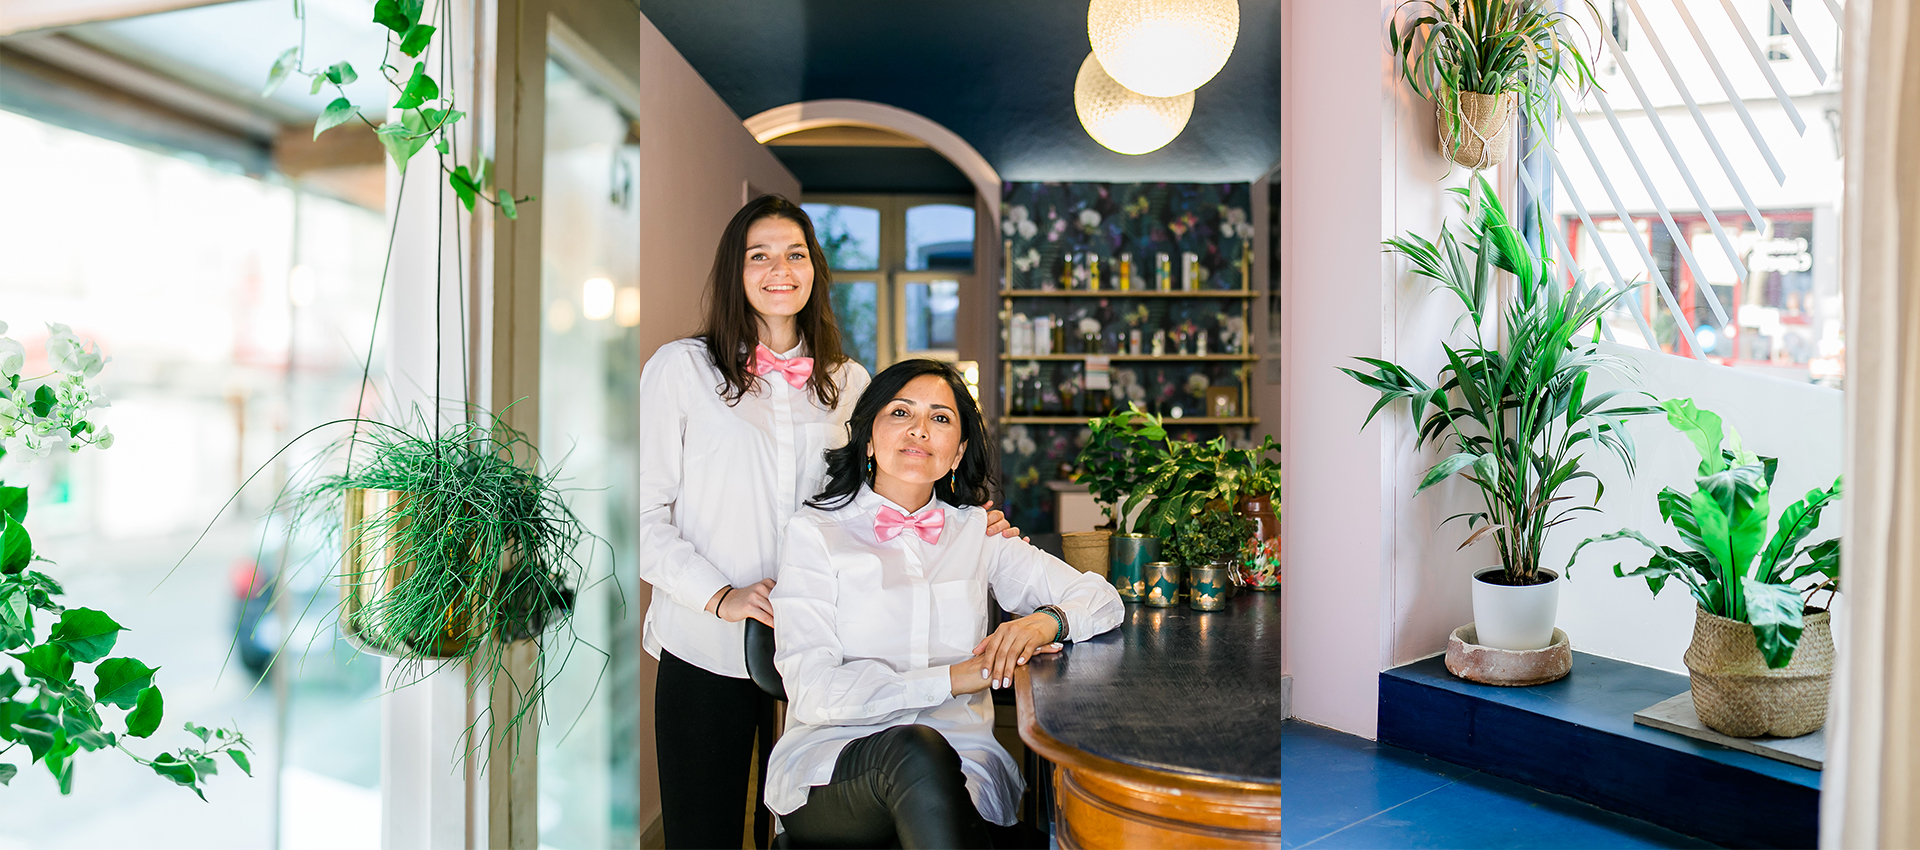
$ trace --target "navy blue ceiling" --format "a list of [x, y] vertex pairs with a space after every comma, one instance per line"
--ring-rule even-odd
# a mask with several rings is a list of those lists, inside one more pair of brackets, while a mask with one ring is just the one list
[[966, 138], [1008, 181], [1167, 181], [1218, 182], [1256, 179], [1279, 160], [1279, 0], [1241, 0], [1240, 34], [1233, 56], [1218, 76], [1198, 91], [1192, 120], [1180, 137], [1159, 151], [1130, 157], [1106, 150], [1087, 136], [1075, 117], [1071, 86], [1089, 49], [1085, 3], [1078, 0], [639, 0], [639, 8], [742, 118], [796, 101], [843, 98], [882, 102], [924, 115]]
[[928, 148], [891, 147], [773, 146], [771, 150], [808, 192], [950, 194], [971, 195], [976, 191], [966, 176], [940, 154]]

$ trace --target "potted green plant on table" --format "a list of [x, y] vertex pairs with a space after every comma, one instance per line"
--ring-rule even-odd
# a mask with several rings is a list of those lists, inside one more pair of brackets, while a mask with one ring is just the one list
[[[1683, 658], [1689, 670], [1694, 705], [1700, 719], [1713, 729], [1737, 737], [1796, 737], [1824, 726], [1834, 655], [1828, 608], [1840, 586], [1840, 540], [1801, 545], [1818, 525], [1823, 510], [1841, 497], [1841, 480], [1824, 489], [1815, 489], [1782, 510], [1770, 539], [1767, 534], [1770, 490], [1778, 462], [1745, 449], [1738, 436], [1713, 413], [1698, 409], [1690, 398], [1664, 401], [1668, 422], [1690, 439], [1701, 457], [1691, 494], [1664, 487], [1657, 497], [1661, 516], [1678, 533], [1685, 550], [1658, 544], [1631, 528], [1582, 541], [1569, 558], [1568, 569], [1588, 543], [1631, 538], [1653, 551], [1648, 563], [1629, 572], [1616, 563], [1614, 575], [1643, 577], [1656, 596], [1671, 579], [1685, 584], [1697, 603], [1695, 633]], [[1820, 590], [1828, 593], [1820, 606], [1813, 602]]]
[[[63, 795], [73, 792], [75, 760], [83, 753], [115, 748], [158, 776], [193, 791], [204, 800], [205, 781], [217, 773], [217, 758], [224, 756], [249, 776], [251, 744], [236, 728], [209, 729], [188, 721], [183, 727], [200, 741], [147, 759], [127, 746], [157, 733], [164, 718], [164, 698], [155, 680], [158, 670], [131, 656], [112, 656], [124, 627], [100, 609], [64, 606], [58, 599], [66, 592], [55, 578], [34, 566], [53, 563], [40, 555], [24, 525], [28, 509], [28, 489], [0, 484], [0, 649], [9, 659], [0, 663], [0, 760], [23, 747], [29, 762], [44, 765]], [[61, 451], [76, 453], [89, 446], [105, 450], [113, 445], [113, 434], [91, 416], [107, 402], [94, 382], [107, 361], [96, 348], [85, 348], [66, 325], [49, 325], [46, 374], [24, 377], [25, 348], [5, 335], [8, 326], [0, 321], [0, 456], [27, 462]], [[0, 785], [10, 785], [21, 768], [10, 759], [0, 762]]]
[[[1238, 584], [1239, 560], [1250, 531], [1250, 521], [1228, 509], [1204, 510], [1172, 530], [1166, 550], [1169, 562], [1185, 572], [1190, 607], [1197, 610], [1212, 611], [1224, 609], [1231, 589]], [[1160, 592], [1157, 584], [1149, 592]]]
[[1167, 433], [1159, 418], [1135, 405], [1089, 421], [1090, 435], [1077, 460], [1084, 480], [1112, 526], [1107, 548], [1107, 575], [1124, 600], [1139, 601], [1144, 598], [1144, 566], [1159, 559], [1162, 539], [1146, 531], [1146, 525], [1138, 510], [1151, 498], [1152, 470], [1167, 456]]
[[[1584, 450], [1605, 449], [1631, 472], [1635, 453], [1625, 419], [1660, 410], [1656, 407], [1616, 403], [1622, 391], [1589, 392], [1589, 376], [1597, 369], [1626, 374], [1625, 363], [1600, 351], [1592, 338], [1577, 338], [1628, 291], [1588, 283], [1577, 274], [1570, 288], [1559, 281], [1542, 244], [1536, 251], [1519, 236], [1492, 190], [1476, 175], [1477, 192], [1457, 189], [1470, 207], [1463, 240], [1446, 229], [1435, 243], [1413, 235], [1387, 241], [1388, 250], [1410, 259], [1415, 274], [1435, 281], [1462, 301], [1469, 328], [1465, 345], [1442, 344], [1446, 362], [1431, 384], [1389, 360], [1358, 358], [1373, 371], [1342, 370], [1380, 395], [1366, 421], [1397, 400], [1408, 399], [1419, 445], [1450, 445], [1453, 450], [1424, 473], [1415, 494], [1456, 475], [1475, 485], [1482, 507], [1447, 518], [1466, 521], [1470, 532], [1460, 549], [1485, 539], [1494, 542], [1501, 562], [1472, 577], [1474, 622], [1457, 633], [1465, 643], [1502, 651], [1535, 651], [1559, 645], [1554, 624], [1560, 576], [1540, 563], [1549, 532], [1579, 512], [1593, 511], [1604, 484], [1583, 466]], [[1515, 276], [1516, 297], [1493, 314], [1487, 306], [1496, 270]], [[1592, 499], [1583, 505], [1570, 488], [1585, 479], [1593, 483]]]
[[1231, 484], [1239, 495], [1233, 502], [1235, 512], [1248, 521], [1248, 533], [1240, 558], [1239, 581], [1241, 586], [1253, 590], [1277, 590], [1281, 583], [1280, 527], [1278, 518], [1281, 480], [1278, 445], [1269, 435], [1260, 446], [1244, 449], [1230, 449], [1223, 453], [1220, 465], [1223, 476], [1235, 477]]
[[1522, 113], [1537, 127], [1549, 127], [1555, 113], [1555, 83], [1567, 79], [1577, 90], [1596, 85], [1591, 68], [1579, 46], [1565, 37], [1562, 26], [1580, 27], [1570, 14], [1540, 0], [1408, 0], [1417, 10], [1402, 23], [1398, 14], [1389, 23], [1390, 44], [1404, 78], [1417, 94], [1434, 104], [1441, 149], [1454, 163], [1478, 170], [1498, 165], [1508, 154], [1515, 114]]

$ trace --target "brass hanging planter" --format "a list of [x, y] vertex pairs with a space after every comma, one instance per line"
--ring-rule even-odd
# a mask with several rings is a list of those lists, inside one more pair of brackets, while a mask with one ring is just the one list
[[[338, 621], [342, 636], [355, 648], [375, 655], [409, 659], [446, 659], [470, 656], [488, 632], [490, 586], [475, 586], [458, 594], [437, 619], [439, 626], [432, 635], [409, 635], [388, 620], [386, 603], [397, 588], [414, 576], [418, 567], [417, 558], [403, 547], [413, 520], [407, 508], [416, 495], [404, 491], [354, 488], [344, 490], [343, 557], [339, 574], [342, 603]], [[487, 584], [499, 573], [490, 572]]]

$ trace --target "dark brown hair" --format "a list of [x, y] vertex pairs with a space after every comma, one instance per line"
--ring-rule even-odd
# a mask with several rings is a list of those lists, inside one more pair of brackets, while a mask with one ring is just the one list
[[706, 296], [706, 321], [698, 337], [706, 344], [712, 361], [725, 380], [718, 390], [730, 406], [757, 387], [762, 378], [751, 371], [759, 325], [744, 288], [745, 257], [750, 226], [766, 218], [782, 218], [797, 224], [803, 232], [814, 276], [809, 300], [796, 316], [797, 330], [816, 366], [806, 385], [821, 406], [832, 409], [838, 406], [841, 388], [832, 379], [846, 359], [830, 301], [832, 282], [829, 262], [816, 237], [809, 215], [798, 205], [781, 196], [769, 194], [755, 198], [740, 209], [726, 227], [717, 246]]
[[997, 480], [995, 444], [987, 430], [983, 415], [959, 371], [950, 363], [928, 359], [908, 359], [897, 362], [879, 373], [856, 401], [849, 417], [849, 440], [843, 447], [826, 451], [827, 472], [822, 491], [807, 501], [806, 505], [833, 511], [851, 502], [863, 484], [872, 484], [866, 472], [868, 446], [872, 440], [873, 425], [880, 412], [912, 381], [927, 374], [942, 378], [954, 394], [965, 448], [960, 463], [953, 476], [940, 478], [934, 485], [936, 497], [959, 508], [985, 504]]

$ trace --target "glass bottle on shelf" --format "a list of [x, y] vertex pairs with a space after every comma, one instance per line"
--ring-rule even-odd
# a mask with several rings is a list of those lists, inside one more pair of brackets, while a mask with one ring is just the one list
[[1058, 316], [1052, 316], [1051, 327], [1052, 338], [1051, 351], [1055, 353], [1065, 353], [1065, 332], [1064, 323]]
[[1087, 255], [1088, 279], [1088, 289], [1094, 291], [1102, 290], [1102, 266], [1099, 256], [1091, 251]]

